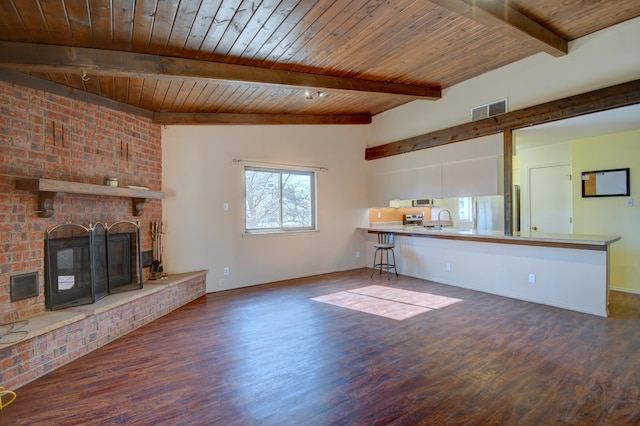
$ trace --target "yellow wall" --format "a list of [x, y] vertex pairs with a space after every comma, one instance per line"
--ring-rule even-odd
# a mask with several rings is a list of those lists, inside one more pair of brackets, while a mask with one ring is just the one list
[[[619, 235], [623, 238], [611, 246], [611, 267], [610, 284], [613, 289], [619, 288], [640, 294], [640, 130], [633, 131], [577, 140], [571, 142], [573, 185], [573, 229], [575, 234], [591, 234]], [[581, 171], [587, 171], [613, 169], [630, 167], [630, 197], [610, 197], [582, 198], [581, 183]], [[633, 199], [633, 207], [626, 207], [629, 199]]]

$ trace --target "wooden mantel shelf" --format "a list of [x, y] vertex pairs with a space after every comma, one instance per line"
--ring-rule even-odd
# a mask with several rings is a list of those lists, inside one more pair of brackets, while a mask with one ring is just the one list
[[133, 216], [139, 216], [143, 214], [144, 204], [148, 202], [152, 199], [160, 199], [164, 198], [164, 192], [152, 191], [143, 189], [120, 187], [114, 187], [103, 185], [35, 178], [20, 178], [15, 180], [15, 185], [17, 189], [38, 192], [38, 216], [42, 218], [47, 218], [53, 216], [54, 212], [53, 205], [55, 197], [68, 193], [124, 197], [131, 198], [133, 203]]

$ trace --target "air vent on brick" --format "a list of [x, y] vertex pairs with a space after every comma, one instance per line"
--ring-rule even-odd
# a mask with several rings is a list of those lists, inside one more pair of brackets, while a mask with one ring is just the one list
[[471, 109], [471, 120], [475, 121], [502, 114], [507, 112], [507, 98], [501, 100], [475, 107]]

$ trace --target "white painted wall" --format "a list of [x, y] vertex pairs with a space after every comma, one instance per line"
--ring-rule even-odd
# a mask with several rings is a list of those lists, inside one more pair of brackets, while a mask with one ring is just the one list
[[[365, 241], [355, 228], [368, 225], [368, 219], [364, 153], [367, 129], [363, 126], [168, 126], [163, 131], [163, 190], [166, 194], [163, 204], [163, 213], [166, 226], [164, 268], [171, 273], [208, 269], [207, 288], [208, 292], [366, 266]], [[319, 231], [285, 235], [244, 236], [243, 185], [243, 167], [231, 161], [235, 158], [278, 163], [326, 166], [330, 170], [317, 173]], [[223, 267], [229, 267], [230, 275], [223, 275]], [[229, 203], [229, 211], [223, 211], [223, 203]]]
[[640, 24], [639, 17], [574, 41], [569, 44], [569, 55], [557, 58], [541, 53], [469, 80], [444, 90], [442, 98], [437, 101], [415, 101], [375, 116], [369, 128], [369, 146], [376, 146], [464, 123], [470, 121], [470, 108], [508, 97], [510, 111], [634, 80], [640, 78]]

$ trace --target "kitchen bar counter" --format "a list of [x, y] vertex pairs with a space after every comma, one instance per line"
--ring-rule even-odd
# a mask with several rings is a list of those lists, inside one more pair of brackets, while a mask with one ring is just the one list
[[480, 231], [469, 229], [444, 228], [440, 230], [392, 223], [384, 223], [358, 228], [367, 242], [367, 258], [373, 259], [374, 247], [377, 232], [392, 232], [396, 234], [395, 249], [399, 274], [527, 301], [606, 317], [608, 312], [610, 246], [621, 238], [616, 236], [564, 234], [520, 233], [510, 236], [498, 231]]
[[377, 225], [373, 224], [367, 228], [360, 228], [370, 233], [385, 232], [391, 232], [401, 235], [432, 238], [464, 240], [469, 241], [552, 247], [606, 251], [609, 245], [620, 240], [619, 236], [572, 234], [560, 234], [524, 232], [519, 232], [509, 236], [500, 231], [483, 231], [471, 229], [445, 228], [440, 230], [418, 226], [394, 225]]

